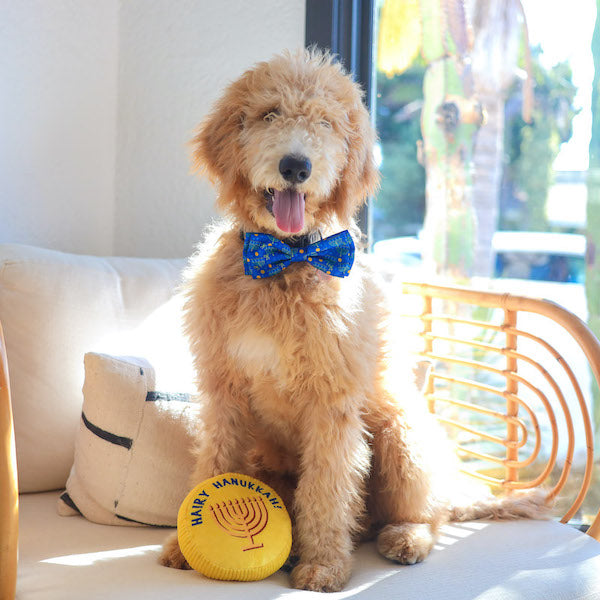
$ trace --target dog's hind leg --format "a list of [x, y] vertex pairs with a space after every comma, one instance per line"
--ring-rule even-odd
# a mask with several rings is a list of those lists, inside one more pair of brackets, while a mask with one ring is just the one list
[[388, 406], [385, 415], [371, 421], [373, 459], [371, 475], [369, 482], [369, 511], [373, 529], [378, 529], [377, 548], [383, 556], [403, 564], [412, 564], [424, 560], [434, 545], [439, 527], [447, 519], [447, 513], [442, 504], [437, 501], [433, 493], [431, 475], [428, 462], [430, 457], [420, 451], [421, 440], [415, 439], [419, 434], [407, 425], [407, 418], [399, 408]]
[[179, 569], [189, 570], [191, 568], [181, 552], [179, 545], [177, 532], [175, 532], [169, 536], [163, 545], [162, 551], [159, 557], [159, 563], [164, 566]]
[[401, 564], [414, 564], [423, 560], [427, 557], [432, 548], [435, 541], [435, 536], [429, 524], [413, 523], [404, 523], [400, 524], [388, 524], [382, 529], [377, 538], [377, 550], [385, 557]]

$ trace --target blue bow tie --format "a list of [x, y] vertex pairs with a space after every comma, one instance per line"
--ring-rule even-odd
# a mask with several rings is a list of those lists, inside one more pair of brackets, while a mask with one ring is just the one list
[[245, 273], [255, 279], [270, 277], [282, 271], [292, 263], [305, 261], [329, 275], [344, 277], [348, 275], [353, 264], [355, 249], [353, 240], [348, 231], [346, 230], [339, 233], [309, 245], [303, 248], [292, 247], [271, 235], [260, 233], [246, 233], [243, 252]]

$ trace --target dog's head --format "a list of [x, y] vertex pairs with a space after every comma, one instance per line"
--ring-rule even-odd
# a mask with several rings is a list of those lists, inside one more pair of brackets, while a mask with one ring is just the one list
[[231, 84], [202, 124], [192, 143], [196, 168], [205, 171], [219, 186], [218, 205], [248, 230], [263, 230], [282, 236], [305, 233], [320, 227], [348, 227], [358, 208], [377, 186], [379, 177], [373, 158], [374, 133], [367, 111], [362, 102], [362, 91], [329, 55], [313, 51], [302, 51], [295, 54], [285, 54], [257, 65]]

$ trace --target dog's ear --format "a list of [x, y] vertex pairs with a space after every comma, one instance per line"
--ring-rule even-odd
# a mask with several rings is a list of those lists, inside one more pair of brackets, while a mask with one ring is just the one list
[[194, 171], [206, 174], [213, 183], [217, 181], [225, 185], [231, 185], [239, 174], [238, 169], [240, 152], [239, 143], [239, 137], [244, 121], [244, 97], [248, 90], [245, 76], [230, 85], [225, 91], [223, 96], [217, 101], [212, 110], [201, 123], [191, 143]]
[[348, 155], [347, 162], [334, 193], [334, 207], [341, 224], [348, 224], [359, 208], [378, 188], [380, 175], [375, 163], [373, 151], [376, 138], [369, 114], [363, 103], [358, 86], [354, 83], [350, 84], [355, 88], [349, 96], [355, 99], [347, 113], [347, 122], [346, 137], [348, 148]]

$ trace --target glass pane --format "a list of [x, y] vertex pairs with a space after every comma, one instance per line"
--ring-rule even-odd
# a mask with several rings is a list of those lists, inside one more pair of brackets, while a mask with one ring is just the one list
[[[593, 115], [592, 103], [595, 69], [600, 75], [600, 27], [595, 34], [596, 2], [589, 0], [571, 3], [548, 3], [535, 0], [497, 2], [421, 0], [377, 0], [375, 109], [382, 188], [370, 207], [373, 254], [381, 269], [392, 277], [408, 280], [442, 278], [522, 295], [547, 298], [565, 306], [588, 323], [600, 336], [600, 269], [592, 267], [600, 244], [600, 109]], [[599, 431], [600, 405], [597, 388], [584, 376], [586, 404], [596, 419], [595, 431]], [[600, 504], [600, 483], [596, 484], [579, 516], [594, 512]], [[582, 362], [580, 356], [565, 356], [568, 362]], [[579, 454], [574, 466], [577, 474], [582, 467]]]
[[[455, 238], [473, 237], [457, 247], [455, 253], [464, 255], [462, 275], [519, 280], [502, 284], [526, 294], [539, 295], [538, 281], [555, 282], [554, 288], [543, 287], [546, 297], [564, 304], [564, 285], [576, 285], [585, 297], [586, 220], [588, 152], [591, 133], [591, 93], [594, 70], [591, 42], [595, 18], [595, 1], [582, 0], [575, 11], [567, 5], [547, 5], [536, 0], [524, 0], [526, 26], [516, 1], [504, 2], [500, 13], [477, 11], [478, 2], [465, 3], [472, 9], [466, 13], [462, 32], [460, 19], [448, 19], [446, 28], [430, 29], [439, 0], [377, 1], [376, 124], [379, 135], [378, 153], [382, 177], [381, 189], [371, 207], [372, 250], [388, 271], [400, 271], [405, 278], [423, 275], [422, 261], [429, 242], [423, 238], [428, 202], [433, 206], [433, 195], [426, 201], [427, 165], [430, 181], [434, 168], [460, 172], [449, 182], [465, 180], [466, 217], [455, 221]], [[440, 141], [447, 144], [467, 125], [460, 145], [454, 154], [445, 152], [434, 138], [440, 131], [427, 131], [426, 87], [441, 87], [445, 105], [435, 107], [434, 117], [438, 122], [456, 120], [455, 131]], [[425, 80], [434, 65], [448, 55], [458, 63], [459, 97], [450, 92], [453, 84], [450, 70], [446, 67], [433, 86]], [[524, 104], [528, 104], [528, 76], [533, 85], [530, 123], [523, 119]], [[454, 241], [443, 240], [446, 259], [452, 252]], [[478, 118], [468, 112], [482, 111], [482, 122], [463, 123]], [[438, 151], [437, 165], [427, 158]], [[526, 31], [531, 51], [526, 53]], [[578, 316], [588, 318], [586, 310]], [[466, 41], [476, 40], [471, 48]], [[500, 74], [490, 78], [489, 71]], [[456, 155], [460, 164], [452, 164]]]

